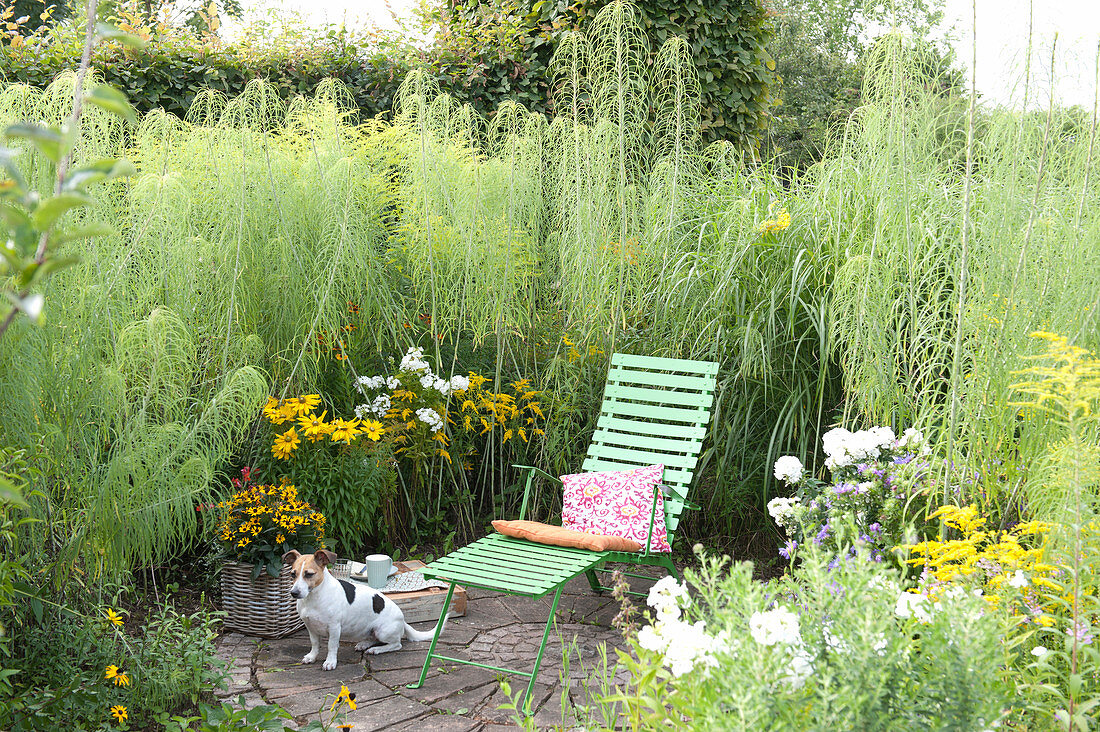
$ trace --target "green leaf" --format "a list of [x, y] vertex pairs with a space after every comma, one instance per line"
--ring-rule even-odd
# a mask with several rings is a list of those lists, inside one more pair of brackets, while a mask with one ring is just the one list
[[0, 475], [0, 503], [8, 503], [23, 508], [29, 507], [24, 499], [21, 492], [11, 481]]
[[128, 47], [137, 49], [144, 48], [146, 44], [144, 40], [137, 36], [123, 31], [111, 24], [102, 22], [96, 23], [96, 36], [98, 40], [111, 40], [116, 41]]
[[71, 138], [50, 127], [34, 123], [17, 123], [7, 127], [4, 134], [8, 137], [28, 140], [44, 155], [56, 165], [71, 146]]
[[136, 123], [137, 117], [133, 107], [122, 92], [106, 84], [98, 84], [85, 97], [85, 101], [123, 118], [132, 123]]
[[52, 227], [60, 217], [71, 209], [90, 205], [93, 201], [89, 196], [78, 192], [64, 192], [53, 197], [43, 200], [37, 207], [32, 215], [35, 228], [39, 230], [46, 230]]
[[121, 177], [126, 177], [136, 174], [136, 169], [128, 159], [118, 159], [106, 158], [89, 165], [73, 170], [66, 179], [64, 185], [64, 190], [81, 190], [92, 184]]
[[101, 236], [108, 236], [115, 233], [115, 229], [106, 223], [100, 222], [95, 222], [90, 224], [59, 232], [52, 236], [50, 240], [52, 244], [60, 244], [71, 241], [96, 237]]

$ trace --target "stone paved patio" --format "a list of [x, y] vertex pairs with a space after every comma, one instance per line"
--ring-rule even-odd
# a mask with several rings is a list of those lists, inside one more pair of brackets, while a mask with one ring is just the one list
[[[440, 730], [446, 732], [483, 732], [514, 727], [510, 711], [497, 708], [506, 700], [499, 687], [499, 674], [484, 669], [435, 661], [424, 685], [415, 691], [404, 687], [418, 678], [429, 643], [406, 642], [401, 651], [375, 656], [354, 652], [354, 643], [341, 644], [338, 668], [326, 673], [319, 664], [301, 665], [300, 660], [310, 648], [304, 629], [286, 638], [270, 641], [230, 632], [219, 639], [219, 656], [231, 663], [231, 688], [217, 692], [221, 697], [234, 700], [243, 695], [246, 705], [274, 704], [289, 712], [300, 726], [317, 717], [320, 709], [328, 710], [342, 683], [356, 694], [357, 709], [346, 716], [356, 730]], [[609, 625], [619, 608], [609, 594], [595, 595], [583, 576], [566, 584], [533, 693], [535, 704], [534, 721], [540, 729], [569, 729], [577, 726], [572, 707], [586, 704], [589, 694], [584, 678], [599, 663], [601, 643], [614, 663], [614, 647], [624, 647], [620, 634]], [[442, 654], [502, 667], [531, 668], [552, 599], [536, 601], [470, 589], [466, 616], [449, 620], [437, 647]], [[511, 676], [513, 695], [527, 684], [523, 677]], [[563, 663], [562, 642], [572, 647], [567, 670]], [[417, 629], [429, 629], [426, 622]]]

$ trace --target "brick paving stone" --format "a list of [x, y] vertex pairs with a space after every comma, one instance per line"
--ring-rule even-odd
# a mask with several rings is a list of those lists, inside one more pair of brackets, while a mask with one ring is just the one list
[[434, 709], [448, 714], [466, 716], [472, 718], [473, 711], [482, 705], [498, 688], [499, 684], [489, 673], [483, 673], [481, 685], [474, 688], [459, 692], [443, 698], [432, 704]]
[[[243, 694], [247, 706], [273, 702], [295, 716], [299, 727], [317, 718], [318, 709], [327, 708], [343, 683], [356, 693], [357, 710], [347, 716], [357, 730], [439, 730], [443, 732], [494, 732], [516, 729], [510, 711], [497, 709], [506, 699], [499, 689], [499, 674], [490, 670], [435, 661], [423, 687], [412, 691], [404, 686], [418, 678], [429, 643], [407, 642], [401, 651], [376, 656], [357, 653], [352, 642], [341, 645], [337, 670], [325, 673], [319, 662], [302, 666], [300, 659], [309, 649], [308, 635], [303, 630], [284, 639], [265, 640], [229, 632], [218, 640], [217, 655], [229, 664], [231, 690], [218, 694], [223, 699]], [[583, 681], [600, 667], [599, 644], [608, 643], [607, 656], [614, 667], [614, 647], [623, 647], [622, 637], [609, 623], [620, 608], [611, 597], [592, 593], [583, 575], [566, 584], [535, 685], [535, 724], [541, 729], [581, 729], [572, 712], [572, 704], [587, 704], [589, 694]], [[437, 647], [443, 654], [503, 667], [531, 669], [550, 608], [550, 597], [536, 601], [470, 589], [467, 616], [449, 620]], [[516, 676], [509, 678], [514, 695], [526, 686], [526, 679]], [[624, 683], [628, 672], [619, 668], [614, 683]], [[562, 704], [563, 680], [568, 692], [564, 714]], [[563, 645], [570, 659], [563, 664]]]
[[456, 715], [443, 713], [433, 713], [393, 728], [395, 732], [418, 732], [422, 730], [434, 732], [474, 732], [483, 726], [480, 722]]
[[[512, 716], [517, 712], [509, 709], [499, 709], [501, 705], [511, 701], [498, 686], [494, 691], [477, 709], [473, 710], [475, 717], [489, 723], [502, 724], [513, 724]], [[532, 708], [536, 713], [552, 694], [558, 693], [558, 689], [536, 682], [532, 692]], [[512, 696], [514, 697], [526, 688], [526, 681], [519, 678], [510, 679]]]
[[[431, 704], [435, 703], [446, 697], [484, 685], [487, 679], [487, 674], [486, 670], [470, 666], [449, 664], [444, 666], [446, 673], [441, 669], [426, 680], [424, 685], [418, 689], [402, 689], [401, 693], [405, 696]], [[433, 669], [439, 668], [433, 662]]]
[[406, 724], [410, 721], [424, 717], [432, 712], [430, 707], [404, 697], [397, 693], [384, 699], [359, 706], [356, 710], [347, 712], [346, 721], [354, 724], [356, 732], [371, 732], [375, 730], [386, 730]]

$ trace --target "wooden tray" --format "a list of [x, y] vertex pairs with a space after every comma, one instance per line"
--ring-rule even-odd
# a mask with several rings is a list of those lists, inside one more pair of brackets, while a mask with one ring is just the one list
[[[402, 592], [386, 593], [387, 597], [397, 603], [404, 614], [407, 623], [432, 622], [438, 621], [443, 602], [446, 597], [447, 589], [438, 587], [431, 587], [411, 592]], [[466, 591], [462, 586], [456, 586], [452, 597], [450, 610], [452, 617], [465, 615], [467, 599]], [[407, 560], [394, 563], [399, 572], [413, 571], [425, 567], [424, 563], [417, 560]]]

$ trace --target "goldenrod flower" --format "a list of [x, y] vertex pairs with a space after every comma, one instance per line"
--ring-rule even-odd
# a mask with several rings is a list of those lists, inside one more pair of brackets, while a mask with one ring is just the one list
[[108, 608], [106, 611], [107, 620], [116, 626], [123, 626], [123, 620], [121, 616], [116, 613], [112, 609]]
[[125, 722], [128, 718], [127, 709], [125, 706], [119, 705], [111, 706], [110, 714], [116, 718], [119, 723]]

